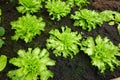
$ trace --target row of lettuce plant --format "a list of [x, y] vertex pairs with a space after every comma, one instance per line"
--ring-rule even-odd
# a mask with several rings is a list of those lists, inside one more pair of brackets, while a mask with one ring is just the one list
[[120, 19], [120, 13], [119, 13], [115, 11], [107, 10], [100, 12], [95, 11], [95, 10], [81, 9], [82, 10], [75, 11], [75, 13], [71, 15], [71, 19], [75, 20], [74, 21], [74, 24], [72, 25], [82, 27], [83, 30], [91, 31], [97, 27], [97, 26], [101, 27], [104, 22], [108, 22], [110, 26], [111, 25], [117, 24], [118, 26], [118, 31], [120, 35], [120, 23], [119, 25]]
[[83, 39], [82, 38], [81, 34], [77, 33], [79, 32], [71, 32], [71, 29], [67, 27], [62, 27], [62, 32], [60, 33], [57, 29], [53, 30], [50, 31], [50, 36], [48, 40], [47, 38], [47, 45], [46, 43], [47, 48], [53, 50], [53, 53], [57, 56], [62, 56], [66, 58], [70, 56], [71, 58], [78, 53], [79, 53], [80, 50], [84, 51], [84, 53], [88, 54], [89, 57], [90, 55], [92, 65], [97, 67], [101, 73], [105, 72], [105, 70], [110, 69], [110, 71], [113, 71], [115, 67], [116, 66], [120, 66], [120, 62], [116, 57], [116, 56], [120, 56], [119, 48], [119, 44], [118, 46], [116, 46], [106, 37], [102, 39], [101, 36], [98, 35], [94, 41], [94, 38], [93, 37], [89, 37], [86, 39], [85, 40]]
[[43, 7], [44, 7], [42, 4], [44, 1], [45, 5], [45, 9], [46, 8], [49, 13], [49, 14], [52, 18], [50, 19], [55, 20], [56, 18], [57, 21], [61, 20], [61, 17], [63, 17], [69, 14], [71, 10], [72, 7], [79, 6], [77, 7], [82, 8], [82, 6], [85, 6], [90, 3], [86, 0], [68, 0], [64, 1], [60, 0], [19, 0], [19, 6], [17, 8], [18, 12], [23, 13], [21, 14], [28, 13], [33, 13], [37, 12]]
[[[86, 38], [88, 39], [82, 40], [81, 41], [82, 37], [81, 34], [80, 34], [77, 32], [71, 32], [71, 29], [67, 27], [62, 27], [62, 32], [60, 33], [57, 29], [53, 30], [50, 31], [50, 36], [48, 40], [47, 38], [47, 43], [46, 45], [48, 49], [52, 49], [54, 54], [57, 56], [62, 56], [66, 58], [70, 56], [71, 58], [78, 53], [80, 52], [78, 51], [82, 50], [92, 59], [91, 64], [99, 68], [98, 69], [101, 71], [102, 74], [106, 69], [110, 69], [112, 71], [114, 70], [115, 66], [120, 66], [120, 62], [116, 57], [116, 56], [120, 56], [119, 47], [114, 45], [108, 38], [103, 38], [103, 39], [99, 36], [97, 36], [95, 40], [91, 37]], [[55, 65], [55, 61], [50, 59], [49, 56], [49, 52], [45, 49], [41, 50], [38, 48], [33, 49], [33, 50], [30, 48], [29, 47], [27, 52], [24, 50], [19, 50], [18, 53], [18, 58], [11, 58], [9, 62], [16, 66], [18, 66], [19, 69], [9, 71], [8, 74], [9, 77], [13, 80], [19, 79], [20, 80], [33, 80], [31, 79], [37, 80], [38, 77], [36, 76], [40, 75], [40, 79], [42, 80], [46, 80], [50, 77], [53, 77], [53, 73], [52, 72], [48, 70], [46, 66], [51, 66]], [[79, 48], [80, 45], [80, 49]]]
[[51, 20], [57, 20], [57, 21], [61, 20], [61, 17], [65, 17], [67, 15], [71, 12], [71, 8], [76, 6], [80, 8], [79, 9], [77, 12], [76, 10], [74, 14], [71, 14], [71, 19], [73, 19], [75, 21], [73, 25], [75, 26], [79, 26], [82, 27], [83, 30], [87, 30], [90, 31], [94, 29], [98, 26], [100, 26], [101, 27], [104, 22], [109, 22], [110, 20], [113, 26], [114, 24], [114, 22], [118, 24], [118, 31], [120, 35], [120, 31], [119, 22], [120, 22], [119, 17], [120, 14], [119, 13], [114, 11], [106, 10], [102, 12], [100, 12], [100, 13], [93, 10], [84, 9], [80, 9], [84, 6], [86, 6], [91, 3], [86, 0], [68, 0], [64, 1], [60, 0], [45, 0], [47, 1], [41, 0], [19, 0], [20, 7], [19, 5], [17, 8], [18, 12], [23, 13], [21, 14], [28, 13], [33, 13], [37, 12], [43, 7], [42, 2], [46, 3], [45, 4], [45, 7], [49, 13], [50, 17], [51, 15]]
[[[97, 67], [100, 71], [101, 73], [105, 72], [105, 70], [109, 69], [112, 71], [114, 70], [115, 66], [120, 66], [120, 62], [116, 57], [116, 56], [120, 56], [119, 47], [120, 46], [115, 46], [107, 37], [102, 39], [100, 35], [98, 35], [95, 40], [93, 37], [89, 37], [86, 39], [82, 39], [82, 35], [76, 31], [77, 32], [73, 32], [70, 28], [66, 26], [62, 26], [61, 28], [61, 32], [57, 29], [53, 29], [49, 32], [50, 36], [47, 40], [46, 47], [48, 48], [41, 50], [40, 48], [36, 48], [32, 50], [32, 48], [28, 48], [28, 51], [22, 50], [21, 49], [17, 52], [18, 56], [19, 57], [10, 59], [10, 63], [18, 67], [18, 69], [12, 70], [8, 72], [8, 76], [13, 80], [37, 80], [39, 75], [41, 80], [46, 80], [50, 77], [53, 77], [53, 73], [49, 70], [48, 70], [47, 66], [51, 66], [55, 65], [55, 61], [49, 58], [49, 52], [46, 50], [48, 49], [52, 50], [56, 57], [57, 56], [62, 56], [65, 58], [69, 57], [73, 58], [76, 54], [78, 54], [80, 50], [84, 51], [84, 53], [88, 54], [92, 61], [91, 60], [92, 65]], [[53, 15], [52, 20], [53, 20], [57, 19], [58, 21], [62, 19], [60, 18], [63, 17], [70, 13], [71, 8], [75, 6], [79, 6], [80, 10], [75, 12], [75, 15], [71, 15], [71, 18], [75, 20], [74, 26], [80, 26], [85, 30], [91, 31], [91, 30], [96, 28], [96, 26], [100, 26], [105, 22], [109, 22], [110, 25], [119, 24], [120, 20], [119, 19], [119, 13], [114, 11], [104, 11], [100, 13], [97, 12], [92, 10], [82, 9], [81, 11], [81, 7], [90, 3], [85, 0], [67, 0], [66, 2], [59, 0], [46, 0], [48, 1], [40, 0], [19, 0], [19, 1], [20, 6], [16, 7], [18, 11], [24, 15], [21, 17], [19, 17], [17, 21], [13, 21], [10, 23], [12, 27], [12, 29], [15, 29], [15, 35], [11, 37], [14, 40], [23, 39], [26, 43], [31, 42], [33, 38], [37, 35], [40, 35], [43, 30], [44, 32], [45, 23], [42, 18], [43, 17], [38, 18], [34, 15], [30, 14], [36, 12], [41, 8], [43, 7], [42, 2], [46, 2], [45, 8], [47, 8], [49, 13], [49, 15]], [[0, 57], [1, 60], [5, 60], [4, 61], [3, 65], [2, 63], [0, 64], [4, 67], [1, 69], [2, 71], [5, 66], [6, 62], [5, 58], [3, 59]], [[110, 14], [108, 16], [107, 12], [108, 13]], [[120, 30], [119, 26], [118, 27]]]

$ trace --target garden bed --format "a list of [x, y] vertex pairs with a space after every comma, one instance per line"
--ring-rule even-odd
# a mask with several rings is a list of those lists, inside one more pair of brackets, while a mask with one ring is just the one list
[[[108, 25], [108, 23], [105, 23], [101, 26], [103, 27], [98, 27], [90, 32], [82, 30], [80, 27], [74, 27], [73, 24], [73, 20], [70, 19], [70, 14], [65, 17], [63, 17], [61, 21], [50, 20], [50, 18], [49, 14], [45, 8], [41, 9], [39, 12], [35, 13], [35, 15], [44, 17], [43, 18], [43, 21], [46, 22], [45, 31], [43, 31], [41, 35], [37, 35], [30, 43], [26, 43], [22, 40], [19, 39], [18, 41], [11, 40], [11, 36], [15, 35], [14, 34], [14, 30], [11, 29], [11, 27], [10, 22], [16, 20], [17, 20], [18, 17], [22, 16], [21, 14], [17, 12], [16, 7], [18, 5], [16, 0], [15, 3], [9, 3], [9, 1], [5, 0], [1, 0], [0, 3], [1, 8], [3, 13], [2, 18], [2, 22], [1, 27], [2, 25], [5, 29], [5, 36], [4, 34], [5, 40], [4, 38], [5, 43], [1, 49], [0, 48], [0, 53], [6, 55], [8, 58], [8, 60], [13, 57], [15, 57], [18, 55], [16, 54], [19, 49], [23, 49], [27, 50], [27, 48], [36, 48], [34, 47], [46, 48], [46, 41], [49, 36], [49, 31], [52, 29], [61, 29], [61, 26], [69, 26], [72, 30], [73, 31], [83, 32], [83, 38], [85, 38], [88, 36], [97, 37], [95, 36], [100, 35], [103, 37], [107, 36], [112, 42], [116, 45], [120, 43], [120, 35], [118, 34], [117, 25], [111, 26]], [[54, 73], [54, 77], [49, 79], [50, 80], [109, 80], [113, 78], [120, 77], [120, 67], [116, 67], [114, 71], [112, 72], [108, 70], [104, 73], [100, 73], [97, 68], [91, 65], [91, 59], [87, 56], [89, 55], [83, 54], [85, 53], [81, 51], [71, 59], [72, 58], [55, 57], [53, 53], [52, 55], [52, 51], [49, 50], [50, 54], [50, 57], [56, 61], [56, 65], [48, 68]], [[87, 7], [90, 9], [93, 9], [100, 12], [101, 11], [109, 9], [110, 10], [116, 11], [120, 11], [120, 1], [118, 0], [90, 0], [91, 4]], [[9, 60], [6, 67], [1, 73], [0, 71], [0, 80], [10, 80], [7, 76], [8, 71], [14, 69], [15, 67], [11, 63], [10, 65]], [[73, 8], [71, 12], [71, 13], [75, 13], [73, 12], [78, 9], [75, 8]]]

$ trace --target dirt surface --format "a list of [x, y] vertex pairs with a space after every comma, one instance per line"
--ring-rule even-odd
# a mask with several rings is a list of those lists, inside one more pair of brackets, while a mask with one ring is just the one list
[[92, 5], [94, 10], [95, 9], [101, 11], [108, 9], [108, 10], [119, 11], [120, 13], [120, 0], [93, 0]]
[[[0, 0], [0, 5], [3, 11], [2, 24], [0, 25], [4, 27], [6, 31], [5, 36], [6, 39], [4, 40], [5, 42], [4, 46], [0, 49], [0, 53], [3, 54], [5, 54], [8, 58], [8, 60], [13, 57], [15, 57], [18, 55], [16, 54], [19, 49], [26, 49], [30, 47], [33, 48], [38, 47], [42, 48], [46, 48], [45, 44], [46, 42], [46, 40], [49, 36], [48, 32], [52, 29], [58, 28], [59, 30], [61, 27], [62, 26], [69, 26], [72, 30], [73, 31], [84, 32], [83, 37], [91, 36], [96, 37], [97, 35], [101, 35], [103, 37], [107, 36], [116, 46], [119, 42], [120, 44], [120, 37], [118, 34], [117, 29], [117, 25], [113, 26], [110, 26], [106, 23], [104, 23], [102, 27], [98, 27], [94, 30], [90, 32], [84, 31], [82, 30], [78, 27], [73, 27], [73, 22], [70, 18], [70, 14], [62, 19], [62, 20], [58, 22], [56, 21], [51, 21], [46, 9], [43, 9], [34, 15], [41, 16], [42, 16], [47, 25], [46, 26], [45, 30], [42, 34], [35, 37], [32, 42], [27, 44], [22, 40], [15, 41], [11, 40], [11, 36], [15, 35], [14, 34], [14, 30], [11, 29], [10, 22], [17, 19], [19, 16], [23, 16], [19, 13], [18, 13], [15, 7], [17, 6], [17, 1], [14, 3], [8, 3], [7, 0]], [[117, 67], [113, 72], [107, 71], [103, 74], [100, 74], [97, 68], [91, 65], [90, 61], [91, 61], [89, 57], [81, 51], [80, 53], [73, 57], [75, 58], [72, 59], [68, 58], [56, 57], [53, 55], [51, 51], [50, 51], [52, 60], [53, 59], [56, 60], [56, 65], [52, 67], [49, 67], [49, 69], [53, 71], [55, 77], [48, 80], [109, 80], [120, 76], [120, 67]], [[102, 11], [107, 9], [116, 11], [120, 11], [120, 0], [93, 0], [90, 6], [92, 10], [93, 9], [94, 9], [98, 11]], [[12, 65], [8, 63], [6, 68], [1, 72], [0, 73], [0, 80], [11, 80], [7, 77], [7, 73], [10, 69], [11, 70], [16, 68]], [[72, 14], [73, 12], [76, 9], [72, 9]]]

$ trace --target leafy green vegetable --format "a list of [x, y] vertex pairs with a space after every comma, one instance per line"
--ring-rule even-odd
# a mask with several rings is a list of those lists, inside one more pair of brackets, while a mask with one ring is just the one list
[[3, 36], [5, 33], [5, 29], [2, 27], [0, 27], [0, 36]]
[[71, 19], [74, 19], [75, 20], [74, 25], [75, 26], [81, 26], [83, 30], [86, 30], [91, 31], [91, 30], [96, 28], [98, 24], [100, 27], [103, 23], [103, 19], [99, 17], [99, 13], [93, 10], [93, 11], [87, 9], [83, 9], [83, 10], [76, 11], [75, 14], [76, 15], [71, 15]]
[[117, 30], [118, 28], [118, 33], [120, 36], [120, 24], [118, 24]]
[[4, 42], [2, 38], [2, 37], [5, 33], [5, 29], [2, 27], [0, 27], [0, 48], [3, 46]]
[[87, 56], [91, 56], [90, 57], [92, 61], [91, 60], [92, 65], [97, 66], [101, 73], [103, 73], [106, 69], [110, 69], [110, 71], [113, 71], [115, 67], [115, 65], [118, 66], [120, 66], [120, 62], [116, 57], [116, 56], [120, 56], [120, 54], [118, 46], [116, 46], [106, 37], [102, 39], [100, 36], [97, 36], [94, 42], [94, 39], [92, 37], [88, 37], [87, 39], [82, 41], [81, 46], [81, 50], [82, 50], [87, 54], [89, 55]]
[[20, 7], [19, 5], [17, 8], [18, 12], [23, 13], [21, 14], [28, 13], [33, 13], [38, 11], [38, 9], [39, 11], [41, 7], [42, 9], [42, 3], [41, 5], [42, 0], [19, 0]]
[[115, 12], [110, 10], [106, 10], [101, 12], [100, 13], [100, 17], [104, 20], [102, 21], [109, 22], [114, 20], [114, 16]]
[[15, 35], [11, 38], [14, 40], [18, 40], [20, 37], [20, 39], [24, 39], [24, 40], [26, 43], [32, 41], [32, 40], [37, 34], [41, 34], [41, 31], [44, 31], [45, 23], [46, 22], [43, 22], [41, 17], [37, 19], [37, 17], [35, 16], [33, 16], [29, 14], [25, 15], [27, 16], [18, 17], [20, 18], [16, 21], [13, 21], [11, 22], [12, 28], [13, 29], [17, 30], [15, 31]]
[[116, 12], [114, 18], [115, 18], [114, 23], [117, 24], [118, 24], [117, 29], [118, 29], [118, 33], [120, 36], [120, 13]]
[[119, 35], [120, 35], [120, 13], [115, 11], [107, 10], [104, 11], [100, 13], [100, 17], [103, 18], [104, 21], [109, 23], [109, 25], [113, 25], [118, 24], [118, 27], [117, 27]]
[[71, 7], [78, 6], [80, 8], [84, 7], [82, 6], [86, 6], [90, 3], [86, 0], [68, 0], [65, 2], [71, 6]]
[[47, 8], [47, 12], [48, 11], [50, 16], [52, 16], [51, 20], [52, 18], [52, 20], [57, 19], [58, 22], [61, 18], [62, 17], [66, 16], [69, 12], [70, 13], [71, 8], [68, 6], [70, 5], [68, 5], [64, 2], [60, 0], [50, 0], [46, 2], [46, 6], [45, 7]]
[[74, 54], [75, 55], [79, 52], [78, 45], [80, 44], [79, 41], [80, 41], [82, 37], [79, 33], [78, 35], [78, 32], [71, 32], [71, 29], [66, 26], [67, 27], [62, 27], [62, 32], [58, 32], [60, 31], [56, 29], [54, 30], [52, 30], [48, 33], [50, 33], [50, 36], [48, 40], [47, 38], [47, 44], [46, 44], [48, 49], [52, 49], [54, 54], [56, 55], [54, 56], [62, 56], [66, 58], [66, 57], [70, 56], [72, 59]]
[[36, 48], [32, 50], [32, 48], [28, 48], [28, 49], [27, 53], [25, 50], [19, 50], [18, 53], [19, 56], [16, 58], [9, 59], [11, 60], [9, 62], [18, 67], [18, 69], [9, 71], [8, 74], [9, 77], [13, 80], [37, 80], [39, 79], [38, 76], [40, 76], [40, 79], [41, 80], [48, 80], [49, 77], [53, 77], [53, 73], [49, 70], [48, 71], [47, 66], [51, 66], [55, 65], [55, 61], [49, 58], [49, 52], [45, 49], [41, 50], [38, 48]]
[[3, 46], [4, 42], [1, 38], [0, 41], [0, 48]]
[[0, 71], [2, 71], [5, 67], [7, 63], [7, 57], [5, 55], [1, 55], [0, 58]]
[[107, 10], [104, 11], [100, 13], [100, 17], [102, 17], [103, 18], [105, 22], [109, 22], [114, 21], [114, 24], [113, 25], [118, 22], [120, 22], [120, 13], [115, 11]]

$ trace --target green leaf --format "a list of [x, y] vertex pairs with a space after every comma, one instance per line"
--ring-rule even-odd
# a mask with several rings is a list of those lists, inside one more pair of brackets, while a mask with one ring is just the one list
[[0, 8], [0, 17], [2, 14], [2, 10]]
[[120, 24], [118, 24], [117, 30], [118, 28], [118, 33], [120, 36]]
[[7, 61], [7, 57], [5, 55], [1, 55], [0, 58], [0, 71], [1, 71], [6, 67]]
[[86, 6], [90, 3], [86, 0], [68, 0], [65, 2], [71, 6], [71, 7], [75, 7], [76, 6], [80, 8], [84, 7], [82, 6]]
[[0, 27], [0, 36], [3, 36], [5, 33], [5, 29], [2, 27]]
[[[50, 71], [43, 71], [41, 76], [40, 79], [43, 80], [48, 80], [49, 77], [53, 77], [53, 73]], [[44, 76], [45, 75], [47, 76]]]
[[0, 49], [4, 43], [4, 42], [1, 38], [0, 41]]
[[112, 16], [116, 13], [113, 11], [109, 10], [105, 10], [101, 12], [100, 13], [99, 18], [100, 16], [103, 20], [103, 21], [107, 22], [112, 21], [114, 20], [114, 16]]
[[109, 22], [109, 25], [114, 25], [115, 23], [116, 22], [113, 21]]

